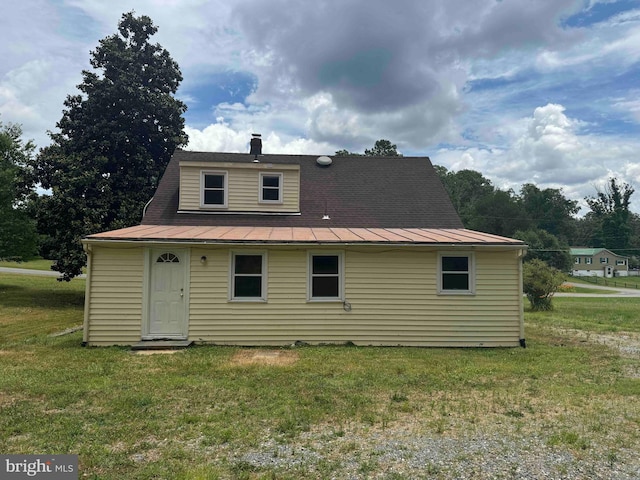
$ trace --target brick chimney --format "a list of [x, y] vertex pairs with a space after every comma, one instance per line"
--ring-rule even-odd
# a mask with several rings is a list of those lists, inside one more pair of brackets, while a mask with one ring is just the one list
[[250, 155], [254, 155], [254, 162], [258, 162], [258, 156], [262, 154], [262, 146], [261, 135], [254, 133], [252, 136], [250, 143]]

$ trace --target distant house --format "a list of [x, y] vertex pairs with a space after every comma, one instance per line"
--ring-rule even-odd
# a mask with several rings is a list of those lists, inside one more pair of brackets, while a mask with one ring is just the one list
[[216, 344], [247, 345], [287, 345], [299, 341], [315, 344], [352, 342], [359, 345], [470, 346], [516, 346], [524, 344], [522, 281], [522, 259], [527, 247], [522, 241], [464, 229], [428, 158], [322, 157], [299, 155], [256, 155], [178, 151], [173, 156], [140, 226], [90, 235], [83, 240], [88, 262], [84, 339], [87, 345], [129, 345], [142, 341], [170, 339]]
[[571, 247], [570, 251], [573, 261], [572, 275], [577, 276], [597, 276], [609, 278], [616, 276], [627, 276], [629, 271], [628, 257], [618, 255], [604, 248], [593, 248]]

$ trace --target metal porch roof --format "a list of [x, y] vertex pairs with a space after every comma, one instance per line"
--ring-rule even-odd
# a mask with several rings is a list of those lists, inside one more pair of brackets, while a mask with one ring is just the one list
[[523, 241], [465, 229], [392, 228], [279, 227], [221, 226], [186, 226], [140, 225], [132, 227], [90, 235], [86, 237], [85, 242], [116, 241], [198, 243], [271, 243], [276, 244], [305, 243], [316, 244], [320, 243], [353, 244], [436, 244], [526, 246]]

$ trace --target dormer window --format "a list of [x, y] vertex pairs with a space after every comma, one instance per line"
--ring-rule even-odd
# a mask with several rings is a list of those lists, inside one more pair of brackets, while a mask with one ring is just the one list
[[259, 199], [260, 203], [283, 203], [282, 187], [283, 173], [272, 173], [260, 172], [260, 186]]
[[217, 171], [203, 171], [201, 174], [201, 207], [220, 208], [227, 208], [227, 194], [228, 190], [227, 185], [227, 172]]

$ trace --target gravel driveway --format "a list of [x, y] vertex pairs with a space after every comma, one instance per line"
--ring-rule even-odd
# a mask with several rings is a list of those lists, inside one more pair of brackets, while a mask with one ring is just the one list
[[619, 451], [613, 456], [605, 450], [599, 451], [597, 446], [590, 446], [588, 455], [577, 456], [569, 450], [550, 446], [546, 440], [533, 436], [525, 436], [512, 432], [505, 434], [476, 434], [460, 438], [443, 435], [416, 434], [407, 426], [387, 428], [383, 430], [361, 427], [337, 434], [329, 429], [305, 433], [293, 443], [267, 441], [251, 451], [238, 455], [230, 455], [232, 463], [248, 465], [257, 470], [264, 468], [281, 470], [290, 474], [298, 473], [300, 478], [365, 479], [373, 478], [388, 479], [615, 479], [621, 480], [640, 479], [640, 463], [637, 451]]

